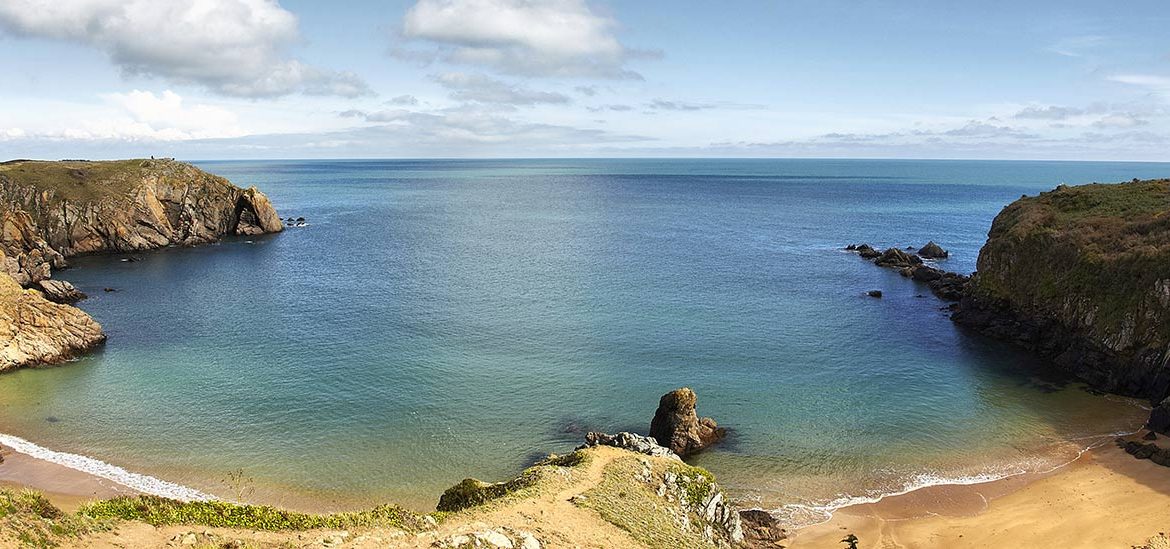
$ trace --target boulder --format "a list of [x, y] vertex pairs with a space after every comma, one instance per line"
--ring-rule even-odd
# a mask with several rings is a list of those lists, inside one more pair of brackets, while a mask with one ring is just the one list
[[918, 255], [923, 258], [934, 259], [944, 259], [949, 256], [949, 252], [944, 249], [933, 241], [931, 241], [918, 250]]
[[49, 301], [62, 304], [72, 304], [87, 298], [86, 294], [78, 290], [69, 282], [62, 280], [43, 279], [37, 283], [38, 287]]
[[859, 244], [854, 249], [862, 258], [869, 259], [873, 259], [879, 257], [881, 253], [867, 244]]
[[1159, 405], [1155, 406], [1151, 412], [1147, 427], [1150, 430], [1158, 433], [1170, 435], [1170, 397], [1166, 397]]
[[662, 396], [650, 427], [650, 434], [660, 445], [670, 449], [680, 456], [684, 456], [695, 453], [712, 445], [726, 436], [726, 430], [717, 426], [716, 422], [710, 418], [699, 418], [696, 412], [697, 397], [693, 390], [685, 387], [670, 392]]
[[866, 293], [869, 297], [878, 298], [882, 298], [883, 294], [884, 293], [880, 290], [871, 290]]

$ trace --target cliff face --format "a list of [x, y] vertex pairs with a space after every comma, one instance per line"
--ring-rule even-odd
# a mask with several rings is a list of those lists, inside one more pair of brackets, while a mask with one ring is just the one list
[[1161, 400], [1170, 390], [1170, 179], [1119, 184], [1065, 187], [1016, 201], [997, 215], [978, 260], [978, 270], [953, 320], [998, 338], [1010, 340], [1034, 351], [1096, 387], [1110, 392]]
[[265, 195], [254, 188], [240, 189], [225, 179], [206, 173], [188, 164], [167, 160], [129, 160], [108, 162], [64, 161], [60, 162], [16, 161], [0, 163], [0, 371], [17, 367], [64, 361], [100, 344], [105, 338], [98, 324], [80, 309], [48, 302], [40, 292], [21, 287], [41, 288], [40, 282], [52, 277], [52, 270], [65, 267], [67, 257], [84, 253], [141, 251], [173, 245], [193, 245], [215, 241], [224, 235], [281, 232], [282, 222]]
[[0, 205], [3, 223], [0, 245], [10, 258], [3, 267], [24, 286], [48, 277], [49, 269], [63, 267], [67, 256], [85, 253], [141, 251], [173, 245], [191, 245], [211, 242], [225, 235], [279, 232], [283, 225], [266, 197], [259, 190], [238, 188], [225, 179], [207, 173], [185, 163], [168, 160], [131, 160], [108, 162], [65, 161], [61, 162], [16, 161], [0, 164]]

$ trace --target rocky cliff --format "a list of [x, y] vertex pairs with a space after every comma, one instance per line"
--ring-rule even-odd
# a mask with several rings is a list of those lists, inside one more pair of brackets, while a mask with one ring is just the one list
[[66, 257], [82, 253], [142, 251], [173, 245], [192, 245], [210, 242], [230, 234], [257, 234], [282, 231], [282, 222], [265, 195], [254, 188], [242, 189], [222, 178], [202, 171], [188, 164], [169, 160], [130, 160], [109, 162], [65, 161], [60, 162], [14, 161], [0, 164], [0, 213], [3, 223], [0, 246], [9, 258], [3, 268], [24, 286], [48, 277], [51, 268], [64, 267]]
[[1035, 197], [1023, 197], [1005, 208], [995, 219], [978, 259], [977, 270], [953, 320], [992, 336], [1014, 342], [1037, 353], [1101, 390], [1161, 401], [1170, 389], [1170, 179], [1119, 184], [1096, 184], [1073, 187], [1063, 186]]
[[44, 292], [57, 301], [69, 301], [69, 284], [47, 283], [54, 269], [66, 267], [66, 257], [87, 253], [140, 251], [175, 245], [193, 245], [214, 241], [225, 235], [281, 232], [283, 223], [265, 196], [254, 188], [242, 189], [221, 178], [174, 160], [128, 160], [107, 162], [69, 161], [54, 162], [14, 161], [0, 163], [0, 370], [65, 360], [82, 353], [105, 340], [99, 325], [81, 310], [47, 301]]

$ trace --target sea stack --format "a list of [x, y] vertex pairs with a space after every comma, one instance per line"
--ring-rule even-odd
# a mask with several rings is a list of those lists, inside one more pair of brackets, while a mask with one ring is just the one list
[[726, 435], [726, 430], [718, 427], [712, 418], [699, 418], [696, 411], [697, 396], [692, 389], [684, 387], [670, 392], [662, 396], [650, 427], [650, 434], [660, 445], [670, 449], [680, 456], [693, 454], [716, 443]]

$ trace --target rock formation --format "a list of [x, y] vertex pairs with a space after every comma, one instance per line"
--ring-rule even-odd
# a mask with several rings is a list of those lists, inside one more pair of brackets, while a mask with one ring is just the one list
[[927, 244], [918, 250], [918, 255], [923, 258], [932, 259], [944, 259], [949, 257], [949, 252], [944, 249], [933, 241], [929, 241]]
[[88, 253], [140, 251], [175, 245], [193, 245], [214, 241], [225, 235], [280, 232], [284, 225], [264, 194], [254, 188], [240, 189], [224, 179], [174, 160], [129, 160], [108, 162], [68, 161], [55, 162], [15, 161], [0, 163], [0, 290], [4, 308], [0, 313], [0, 370], [67, 360], [104, 341], [100, 326], [81, 310], [60, 304], [74, 303], [86, 296], [67, 282], [51, 279], [53, 270], [67, 267], [66, 257]]
[[1017, 200], [997, 215], [978, 259], [978, 269], [953, 320], [988, 335], [1010, 341], [1035, 352], [1100, 390], [1161, 401], [1170, 393], [1170, 214], [1170, 179], [1119, 184], [1066, 187]]
[[579, 450], [597, 446], [611, 446], [651, 456], [679, 460], [679, 456], [670, 449], [660, 445], [655, 439], [627, 432], [621, 432], [614, 435], [595, 432], [588, 432], [585, 444], [576, 448]]
[[[969, 280], [968, 276], [943, 270], [924, 264], [921, 256], [896, 248], [889, 248], [879, 253], [868, 244], [848, 245], [845, 250], [857, 252], [863, 258], [873, 260], [876, 265], [889, 268], [897, 269], [901, 275], [927, 284], [935, 295], [941, 299], [949, 301], [959, 301], [963, 296]], [[866, 293], [871, 297], [880, 297], [880, 291], [874, 290]], [[933, 247], [942, 250], [932, 240], [923, 250]], [[942, 249], [943, 258], [947, 252]]]
[[712, 418], [698, 418], [696, 411], [697, 397], [693, 390], [684, 387], [670, 392], [662, 396], [650, 427], [650, 436], [657, 440], [660, 445], [670, 449], [680, 456], [685, 456], [699, 451], [721, 440], [726, 434], [726, 430], [718, 427]]
[[74, 307], [50, 302], [37, 291], [24, 289], [11, 277], [0, 273], [0, 372], [31, 365], [65, 361], [80, 355], [101, 344], [106, 339], [100, 325], [84, 312]]
[[1153, 409], [1146, 427], [1152, 431], [1166, 435], [1170, 435], [1170, 397], [1166, 397], [1156, 406]]

